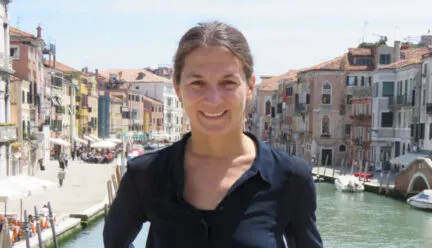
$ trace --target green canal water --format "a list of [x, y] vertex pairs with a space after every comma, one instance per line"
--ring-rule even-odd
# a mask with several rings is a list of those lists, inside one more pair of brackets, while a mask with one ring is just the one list
[[[420, 211], [412, 208], [403, 202], [366, 192], [356, 194], [340, 193], [334, 189], [334, 185], [325, 183], [316, 184], [318, 199], [317, 222], [326, 248], [356, 248], [360, 247], [377, 248], [403, 248], [407, 247], [420, 248], [432, 248], [432, 212]], [[103, 218], [81, 232], [75, 237], [66, 243], [61, 245], [62, 248], [86, 248], [103, 247], [102, 238]], [[137, 248], [145, 247], [146, 236], [148, 229], [148, 224], [145, 224], [142, 230], [134, 243]]]

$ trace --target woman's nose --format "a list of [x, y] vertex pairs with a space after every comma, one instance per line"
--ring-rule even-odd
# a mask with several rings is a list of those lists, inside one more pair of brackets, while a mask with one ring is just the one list
[[209, 87], [209, 88], [206, 93], [206, 97], [205, 98], [206, 102], [213, 104], [218, 104], [222, 102], [223, 100], [222, 96], [222, 92], [219, 91], [221, 90], [216, 87]]

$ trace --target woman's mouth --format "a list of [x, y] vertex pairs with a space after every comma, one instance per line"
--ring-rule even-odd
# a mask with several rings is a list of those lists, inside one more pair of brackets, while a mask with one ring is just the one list
[[206, 112], [200, 111], [200, 112], [204, 117], [209, 118], [215, 119], [224, 116], [227, 111], [217, 112]]

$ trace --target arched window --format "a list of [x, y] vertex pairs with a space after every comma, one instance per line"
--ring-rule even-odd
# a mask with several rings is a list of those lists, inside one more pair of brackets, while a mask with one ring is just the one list
[[328, 135], [330, 134], [329, 129], [330, 131], [330, 120], [328, 116], [326, 114], [324, 117], [323, 115], [322, 122], [322, 135]]
[[331, 104], [332, 90], [332, 88], [329, 82], [325, 82], [322, 87], [322, 104]]
[[268, 100], [265, 105], [265, 115], [267, 116], [271, 114], [271, 102]]

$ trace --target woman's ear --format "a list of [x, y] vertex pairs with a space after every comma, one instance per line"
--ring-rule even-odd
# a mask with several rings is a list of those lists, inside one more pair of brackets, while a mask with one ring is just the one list
[[248, 84], [247, 100], [250, 101], [252, 98], [254, 91], [256, 79], [255, 75], [252, 75], [249, 83]]

